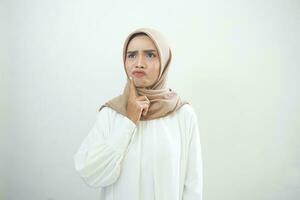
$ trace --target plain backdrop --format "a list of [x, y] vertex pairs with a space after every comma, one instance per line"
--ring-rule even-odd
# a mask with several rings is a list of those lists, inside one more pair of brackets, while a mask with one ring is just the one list
[[74, 170], [73, 156], [95, 121], [98, 107], [102, 104], [121, 93], [125, 85], [126, 78], [122, 62], [122, 49], [125, 38], [133, 30], [140, 27], [152, 27], [162, 32], [170, 42], [173, 52], [173, 57], [168, 78], [168, 86], [179, 93], [185, 99], [191, 102], [195, 109], [198, 117], [203, 157], [204, 183], [203, 200], [300, 200], [300, 150], [299, 145], [300, 119], [300, 95], [299, 91], [300, 57], [300, 2], [296, 0], [226, 0], [193, 1], [155, 0], [150, 1], [136, 0], [112, 0], [108, 1], [90, 0], [0, 0], [0, 123], [1, 127], [0, 142], [0, 200], [99, 200], [99, 190], [88, 187]]

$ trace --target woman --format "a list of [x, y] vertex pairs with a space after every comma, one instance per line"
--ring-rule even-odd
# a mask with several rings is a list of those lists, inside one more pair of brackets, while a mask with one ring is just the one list
[[125, 41], [123, 49], [123, 58], [127, 81], [123, 94], [110, 100], [100, 107], [95, 124], [74, 156], [75, 168], [89, 186], [101, 189], [102, 200], [202, 200], [202, 164], [200, 139], [196, 114], [192, 106], [187, 102], [181, 100], [177, 93], [166, 87], [166, 79], [171, 59], [171, 51], [164, 37], [157, 30], [146, 28], [141, 28], [132, 32]]

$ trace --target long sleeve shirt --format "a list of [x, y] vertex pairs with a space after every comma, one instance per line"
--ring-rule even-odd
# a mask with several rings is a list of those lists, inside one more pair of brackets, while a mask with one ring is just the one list
[[202, 162], [200, 139], [197, 117], [193, 108], [190, 104], [185, 104], [178, 110], [164, 117], [146, 121], [140, 121], [137, 125], [128, 118], [118, 113], [114, 110], [108, 107], [104, 107], [101, 111], [97, 113], [97, 119], [90, 131], [81, 144], [74, 156], [75, 169], [89, 186], [101, 189], [101, 200], [202, 200], [203, 183]]

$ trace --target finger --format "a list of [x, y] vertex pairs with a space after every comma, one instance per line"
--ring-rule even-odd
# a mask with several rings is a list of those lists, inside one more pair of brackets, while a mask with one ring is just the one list
[[147, 111], [148, 112], [146, 107], [142, 108], [142, 115], [145, 116], [147, 115]]
[[141, 108], [142, 108], [142, 112], [143, 116], [147, 115], [147, 113], [149, 109], [149, 103], [148, 102], [144, 102], [140, 104]]
[[137, 96], [136, 99], [138, 101], [145, 101], [146, 100], [144, 96]]
[[144, 100], [143, 96], [137, 96], [136, 99], [138, 101], [143, 101]]
[[144, 96], [147, 102], [150, 104], [150, 100], [146, 97], [148, 96]]
[[146, 101], [150, 103], [149, 98], [148, 100], [147, 96], [143, 95], [145, 96], [139, 96], [135, 99], [141, 101]]
[[149, 108], [150, 107], [146, 107], [143, 111], [143, 116], [146, 116], [148, 112]]
[[148, 105], [149, 107], [150, 103], [149, 101], [143, 101], [139, 100], [139, 101], [136, 102], [141, 106], [144, 105]]
[[129, 95], [132, 97], [137, 97], [136, 86], [135, 88], [134, 82], [132, 77], [129, 77], [130, 81], [130, 88]]
[[145, 116], [147, 115], [148, 111], [148, 107], [146, 107], [143, 111], [142, 115]]

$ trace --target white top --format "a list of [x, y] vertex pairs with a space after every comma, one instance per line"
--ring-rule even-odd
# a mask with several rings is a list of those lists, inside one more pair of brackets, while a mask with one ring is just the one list
[[114, 110], [108, 107], [104, 107], [97, 115], [97, 119], [94, 125], [80, 146], [74, 157], [75, 168], [86, 183], [90, 186], [101, 190], [101, 200], [202, 200], [203, 178], [201, 149], [197, 118], [193, 107], [188, 104], [184, 104], [180, 109], [165, 117], [146, 121], [141, 121], [136, 125], [128, 118], [118, 113]]

